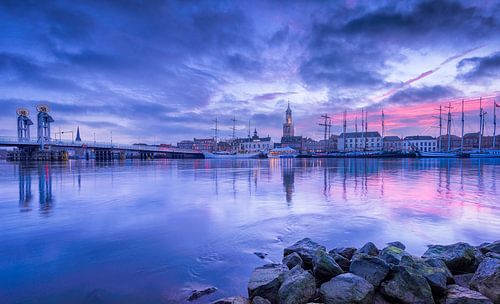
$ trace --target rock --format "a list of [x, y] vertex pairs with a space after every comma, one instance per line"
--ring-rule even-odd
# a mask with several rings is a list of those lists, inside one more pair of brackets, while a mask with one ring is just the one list
[[271, 302], [270, 301], [259, 296], [257, 296], [253, 298], [252, 303], [253, 304], [271, 304]]
[[380, 293], [375, 293], [374, 300], [373, 299], [373, 304], [392, 304], [384, 298]]
[[257, 267], [253, 272], [249, 281], [248, 288], [248, 294], [250, 298], [258, 296], [268, 299], [272, 303], [278, 303], [278, 291], [282, 282], [284, 275], [288, 270], [287, 266], [280, 264], [268, 264], [261, 267]]
[[285, 265], [290, 269], [294, 268], [296, 265], [300, 265], [303, 269], [304, 265], [303, 262], [301, 258], [298, 253], [294, 252], [293, 253], [288, 255], [284, 257], [282, 261], [284, 265]]
[[333, 253], [329, 253], [329, 254], [341, 268], [344, 272], [348, 272], [350, 267], [351, 262], [346, 258], [343, 256], [339, 254]]
[[496, 259], [500, 259], [500, 253], [490, 252], [489, 252], [485, 254], [485, 257], [495, 258]]
[[396, 247], [400, 249], [405, 250], [406, 248], [406, 246], [402, 243], [398, 241], [393, 241], [395, 242], [391, 242], [387, 243], [387, 245]]
[[428, 265], [434, 267], [441, 268], [444, 273], [446, 274], [447, 278], [447, 284], [451, 284], [455, 283], [454, 278], [451, 272], [444, 261], [439, 259], [426, 259], [425, 262]]
[[267, 253], [259, 252], [254, 252], [254, 254], [258, 257], [262, 259], [265, 259], [268, 254]]
[[474, 275], [473, 273], [468, 273], [470, 274], [466, 274], [458, 275], [454, 276], [454, 280], [456, 284], [463, 287], [470, 288], [469, 284], [471, 280]]
[[443, 304], [493, 304], [490, 300], [478, 292], [469, 289], [458, 285], [449, 285], [447, 290], [447, 294]]
[[304, 265], [304, 269], [312, 269], [312, 262], [315, 255], [317, 251], [321, 249], [326, 251], [326, 248], [313, 241], [309, 238], [304, 238], [291, 246], [284, 249], [284, 255], [285, 257], [295, 252], [300, 256], [303, 261]]
[[380, 252], [379, 257], [387, 263], [390, 264], [394, 265], [398, 265], [400, 262], [403, 256], [407, 256], [411, 257], [411, 255], [403, 249], [393, 246], [389, 246], [385, 248]]
[[316, 281], [312, 274], [308, 271], [304, 271], [300, 266], [295, 266], [294, 268], [284, 275], [284, 280], [278, 292], [280, 301], [280, 303], [288, 303], [305, 304], [314, 298], [316, 291]]
[[500, 260], [498, 259], [487, 257], [482, 261], [474, 275], [471, 280], [469, 284], [471, 288], [478, 291], [484, 295], [489, 298], [495, 303], [500, 303]]
[[422, 276], [413, 272], [410, 270], [402, 266], [395, 266], [393, 277], [387, 281], [383, 282], [381, 285], [381, 292], [384, 296], [402, 303], [434, 303], [431, 289], [426, 279]]
[[378, 249], [372, 242], [368, 242], [362, 247], [358, 250], [357, 250], [356, 254], [365, 254], [369, 255], [376, 256], [379, 254], [379, 250]]
[[334, 259], [323, 250], [318, 250], [313, 260], [313, 271], [314, 275], [319, 282], [325, 282], [338, 275], [343, 273], [342, 268], [336, 263]]
[[321, 285], [320, 291], [322, 299], [326, 304], [342, 304], [353, 303], [370, 304], [373, 302], [374, 292], [374, 287], [364, 279], [351, 273], [346, 273], [337, 276], [325, 283]]
[[376, 287], [385, 279], [388, 274], [390, 270], [390, 266], [384, 261], [377, 257], [366, 255], [364, 255], [352, 261], [350, 267], [349, 271], [354, 274], [363, 278]]
[[335, 248], [328, 252], [331, 254], [338, 254], [344, 257], [349, 260], [351, 260], [354, 254], [357, 250], [357, 248], [351, 247], [338, 247], [340, 248]]
[[187, 299], [187, 301], [193, 301], [198, 299], [204, 296], [215, 292], [216, 290], [217, 292], [217, 288], [213, 287], [209, 287], [199, 290], [193, 290], [190, 295]]
[[435, 258], [443, 260], [453, 274], [457, 274], [474, 272], [482, 259], [482, 254], [478, 249], [466, 243], [461, 242], [450, 245], [430, 245], [428, 249], [422, 257], [425, 258]]
[[221, 299], [211, 302], [211, 304], [250, 304], [250, 301], [246, 298], [239, 296], [237, 297], [230, 297]]
[[413, 272], [422, 276], [426, 279], [433, 292], [441, 295], [445, 293], [447, 288], [447, 282], [448, 280], [447, 275], [447, 271], [439, 267], [434, 267], [427, 264], [423, 259], [408, 257], [410, 256], [404, 256], [401, 261], [400, 265], [409, 269]]
[[493, 252], [499, 254], [500, 254], [500, 240], [493, 243], [488, 243], [480, 245], [480, 251], [484, 254], [488, 253], [489, 252]]

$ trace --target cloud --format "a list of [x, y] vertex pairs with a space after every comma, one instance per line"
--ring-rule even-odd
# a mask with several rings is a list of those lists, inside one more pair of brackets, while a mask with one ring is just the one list
[[459, 96], [463, 93], [459, 90], [453, 87], [438, 85], [433, 86], [425, 86], [414, 88], [411, 87], [400, 91], [394, 94], [385, 100], [384, 99], [384, 103], [388, 105], [395, 104], [405, 105], [422, 103], [432, 101], [436, 101], [440, 99], [447, 98], [451, 98]]
[[500, 78], [500, 52], [496, 52], [488, 56], [482, 57], [474, 57], [463, 59], [457, 64], [457, 68], [462, 71], [457, 77], [468, 82], [476, 82], [487, 81]]

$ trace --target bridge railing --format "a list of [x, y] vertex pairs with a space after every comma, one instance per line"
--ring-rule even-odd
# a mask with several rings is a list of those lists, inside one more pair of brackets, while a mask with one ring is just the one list
[[[46, 146], [47, 145], [80, 148], [84, 147], [89, 148], [114, 149], [121, 150], [137, 151], [154, 152], [169, 152], [192, 153], [201, 153], [200, 151], [176, 148], [177, 147], [165, 147], [142, 145], [134, 145], [104, 142], [84, 141], [78, 142], [66, 140], [51, 139], [50, 141], [45, 141]], [[23, 140], [19, 140], [19, 138], [15, 137], [0, 136], [0, 144], [8, 145], [12, 143], [12, 146], [19, 145], [35, 145], [39, 144], [36, 138], [32, 138]]]

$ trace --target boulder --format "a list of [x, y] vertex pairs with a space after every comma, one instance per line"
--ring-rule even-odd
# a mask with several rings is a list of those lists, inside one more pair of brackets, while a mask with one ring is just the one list
[[398, 241], [393, 241], [395, 242], [391, 242], [387, 243], [387, 245], [396, 247], [400, 249], [405, 250], [406, 248], [406, 246], [402, 243]]
[[271, 302], [270, 301], [259, 296], [257, 296], [253, 298], [252, 303], [253, 304], [271, 304]]
[[403, 249], [400, 248], [395, 246], [389, 246], [387, 247], [386, 247], [380, 252], [379, 257], [387, 263], [390, 264], [394, 265], [398, 265], [403, 257], [406, 256], [411, 257], [411, 255]]
[[474, 275], [471, 280], [469, 284], [471, 288], [478, 291], [484, 295], [489, 298], [495, 303], [500, 303], [500, 260], [498, 259], [487, 257], [482, 261]]
[[447, 271], [439, 267], [434, 267], [427, 264], [423, 259], [408, 257], [410, 256], [404, 256], [401, 261], [400, 266], [405, 267], [413, 272], [422, 276], [426, 279], [433, 292], [441, 295], [445, 293], [447, 288], [447, 282], [448, 280], [447, 275]]
[[361, 254], [365, 254], [369, 255], [376, 256], [379, 254], [379, 250], [378, 249], [372, 242], [368, 242], [358, 250], [357, 250], [356, 254], [360, 253]]
[[303, 262], [301, 258], [298, 253], [294, 252], [293, 253], [288, 255], [283, 258], [282, 263], [288, 267], [290, 269], [291, 269], [298, 265], [302, 267], [303, 269], [304, 265]]
[[316, 281], [313, 275], [308, 271], [303, 270], [300, 266], [295, 266], [294, 268], [284, 275], [284, 280], [278, 292], [280, 301], [280, 303], [288, 303], [305, 304], [314, 298], [316, 291]]
[[382, 283], [380, 291], [386, 297], [401, 303], [420, 303], [425, 304], [429, 303], [433, 304], [434, 302], [431, 289], [426, 279], [422, 276], [413, 272], [409, 269], [402, 266], [395, 266], [393, 270], [394, 272], [392, 278]]
[[337, 276], [322, 285], [320, 289], [321, 297], [325, 304], [339, 304], [356, 303], [369, 304], [373, 303], [374, 293], [374, 287], [364, 279], [351, 273], [346, 273]]
[[204, 296], [215, 292], [216, 290], [217, 292], [217, 288], [213, 287], [208, 287], [206, 288], [201, 289], [197, 290], [193, 290], [190, 295], [187, 299], [187, 301], [193, 301], [198, 299]]
[[357, 248], [351, 247], [338, 247], [340, 248], [335, 248], [329, 251], [330, 254], [338, 254], [344, 257], [350, 261], [357, 250]]
[[500, 240], [493, 243], [489, 243], [483, 244], [479, 246], [480, 250], [483, 254], [485, 254], [489, 252], [493, 252], [499, 254], [500, 254]]
[[384, 261], [377, 257], [366, 255], [363, 255], [352, 261], [349, 270], [352, 273], [363, 278], [376, 287], [385, 279], [388, 274], [390, 270], [390, 266]]
[[258, 257], [262, 259], [265, 259], [268, 254], [263, 252], [254, 252], [254, 254]]
[[211, 304], [250, 304], [250, 301], [246, 298], [239, 296], [237, 297], [230, 297], [221, 299], [211, 302]]
[[439, 259], [426, 259], [425, 262], [428, 265], [434, 267], [441, 268], [444, 273], [446, 274], [447, 278], [447, 284], [452, 284], [454, 283], [454, 279], [453, 275], [449, 269], [444, 261]]
[[456, 284], [463, 287], [470, 288], [469, 284], [471, 280], [474, 275], [473, 273], [470, 273], [466, 274], [458, 275], [454, 276], [454, 280]]
[[496, 259], [500, 259], [500, 253], [490, 252], [489, 252], [485, 254], [485, 257], [495, 258]]
[[460, 242], [450, 245], [430, 245], [428, 249], [422, 257], [426, 259], [430, 258], [434, 258], [443, 260], [453, 274], [457, 274], [475, 272], [483, 257], [480, 251], [476, 248], [466, 243]]
[[384, 298], [380, 293], [375, 293], [374, 300], [373, 299], [373, 304], [392, 304]]
[[318, 250], [313, 260], [313, 273], [316, 278], [320, 283], [325, 282], [338, 275], [343, 273], [343, 270], [327, 252], [323, 250]]
[[279, 264], [268, 264], [261, 267], [257, 267], [253, 272], [249, 281], [248, 288], [248, 294], [250, 298], [255, 298], [253, 297], [259, 296], [269, 300], [272, 303], [279, 303], [278, 292], [280, 287], [283, 280], [284, 274], [289, 270], [285, 265]]
[[458, 285], [449, 285], [447, 291], [446, 297], [443, 302], [445, 304], [493, 304], [490, 300], [478, 292], [469, 289]]
[[284, 255], [285, 257], [295, 252], [300, 256], [304, 263], [304, 269], [312, 269], [312, 262], [315, 255], [318, 250], [326, 250], [325, 247], [313, 241], [309, 238], [305, 238], [284, 249]]
[[350, 267], [351, 262], [346, 258], [343, 256], [339, 254], [333, 253], [329, 253], [329, 254], [342, 269], [344, 272], [348, 272]]

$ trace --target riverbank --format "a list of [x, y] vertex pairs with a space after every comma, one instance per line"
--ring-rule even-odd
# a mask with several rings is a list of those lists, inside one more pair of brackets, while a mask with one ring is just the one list
[[381, 250], [370, 242], [359, 248], [350, 247], [336, 248], [330, 250], [306, 237], [284, 250], [282, 264], [269, 264], [258, 267], [253, 271], [248, 284], [248, 297], [235, 297], [218, 300], [212, 304], [295, 304], [318, 303], [332, 304], [355, 303], [367, 304], [372, 303], [380, 304], [389, 303], [444, 303], [449, 304], [500, 303], [500, 241], [473, 246], [462, 242], [449, 245], [430, 245], [425, 253], [420, 257], [410, 254], [402, 242], [392, 242]]

